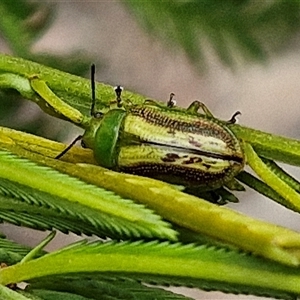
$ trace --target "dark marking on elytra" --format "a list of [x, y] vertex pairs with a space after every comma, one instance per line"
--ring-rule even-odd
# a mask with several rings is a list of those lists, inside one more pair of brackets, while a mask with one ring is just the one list
[[189, 142], [190, 144], [199, 148], [203, 147], [202, 146], [202, 144], [196, 141], [195, 140], [193, 136], [189, 136]]
[[217, 164], [217, 161], [211, 160], [209, 162], [210, 165], [214, 165]]
[[214, 146], [218, 146], [218, 143], [213, 141], [209, 141], [209, 145]]
[[[201, 155], [207, 157], [225, 160], [232, 161], [238, 163], [243, 163], [243, 157], [237, 156], [238, 155], [224, 154], [211, 152], [200, 150], [202, 149], [187, 149], [187, 148], [175, 145], [172, 145], [172, 148], [174, 148], [174, 151], [180, 151], [184, 153], [188, 152], [188, 153], [196, 155]], [[159, 142], [156, 142], [153, 141], [149, 142], [145, 142], [143, 143], [148, 144], [154, 146], [159, 146], [159, 148], [169, 148], [169, 146], [167, 146]]]
[[203, 160], [199, 157], [191, 157], [187, 160], [185, 160], [181, 163], [183, 164], [187, 164], [185, 165], [190, 164], [201, 163]]
[[206, 167], [207, 170], [211, 168], [211, 165], [204, 163], [203, 162], [203, 166]]
[[175, 153], [168, 153], [165, 155], [166, 156], [160, 159], [164, 162], [177, 162], [175, 161], [181, 157], [177, 154]]

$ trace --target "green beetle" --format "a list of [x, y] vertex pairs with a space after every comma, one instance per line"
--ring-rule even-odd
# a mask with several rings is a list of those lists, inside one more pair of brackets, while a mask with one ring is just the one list
[[185, 111], [159, 106], [148, 101], [143, 105], [134, 105], [125, 109], [118, 108], [111, 110], [102, 116], [93, 118], [90, 128], [83, 134], [82, 141], [86, 147], [93, 149], [96, 161], [103, 167], [117, 171], [155, 178], [171, 183], [200, 188], [202, 190], [210, 190], [217, 189], [233, 179], [244, 167], [244, 155], [240, 144], [236, 137], [224, 123], [207, 115], [200, 116], [195, 114], [195, 108], [200, 106], [200, 102], [195, 102]]
[[[104, 114], [94, 113], [89, 127], [84, 134], [75, 140], [82, 139], [82, 145], [93, 150], [96, 161], [103, 167], [117, 171], [154, 178], [174, 184], [184, 185], [186, 187], [194, 187], [202, 191], [215, 190], [232, 181], [237, 174], [243, 169], [245, 161], [243, 150], [238, 140], [228, 127], [226, 123], [234, 123], [237, 112], [230, 121], [226, 122], [214, 118], [206, 106], [198, 101], [195, 101], [185, 110], [174, 107], [174, 94], [171, 94], [167, 107], [147, 99], [143, 105], [128, 105], [124, 108], [121, 104], [121, 90], [119, 86], [115, 89], [117, 97], [118, 108], [112, 109]], [[197, 112], [200, 107], [206, 113], [200, 116]], [[57, 158], [61, 157], [70, 147], [63, 152]], [[95, 98], [93, 93], [93, 111]]]

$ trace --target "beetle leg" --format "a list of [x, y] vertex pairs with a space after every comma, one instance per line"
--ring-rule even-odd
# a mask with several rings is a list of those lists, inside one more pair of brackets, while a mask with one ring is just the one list
[[143, 104], [145, 105], [149, 105], [156, 106], [160, 107], [157, 102], [151, 99], [146, 99]]
[[175, 97], [175, 94], [174, 93], [170, 93], [170, 96], [168, 101], [167, 104], [168, 107], [171, 108], [175, 106], [176, 106], [176, 101], [174, 97]]
[[121, 96], [123, 89], [124, 88], [119, 85], [114, 88], [114, 89], [116, 96], [117, 105], [118, 107], [122, 107], [122, 100]]
[[210, 117], [214, 117], [210, 110], [208, 108], [205, 104], [197, 100], [194, 100], [187, 109], [188, 112], [196, 114], [200, 108], [201, 108], [205, 115], [209, 116]]
[[234, 113], [230, 120], [227, 121], [227, 123], [231, 124], [235, 124], [237, 121], [236, 116], [241, 115], [241, 113], [242, 112], [238, 111]]
[[245, 187], [235, 179], [233, 179], [225, 183], [225, 185], [228, 189], [238, 191], [245, 191]]

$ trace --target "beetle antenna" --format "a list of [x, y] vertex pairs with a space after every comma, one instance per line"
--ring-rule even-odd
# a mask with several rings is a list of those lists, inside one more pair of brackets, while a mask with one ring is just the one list
[[80, 135], [76, 137], [77, 138], [73, 140], [61, 153], [55, 157], [55, 159], [59, 159], [64, 155], [75, 145], [77, 141], [81, 140], [83, 136], [81, 135]]
[[95, 105], [96, 101], [95, 88], [95, 64], [92, 64], [91, 67], [91, 85], [92, 99], [91, 110], [90, 112], [91, 116], [95, 116]]

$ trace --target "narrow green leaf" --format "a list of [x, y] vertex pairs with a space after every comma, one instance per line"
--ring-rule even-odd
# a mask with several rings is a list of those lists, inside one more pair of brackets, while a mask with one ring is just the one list
[[264, 163], [254, 151], [250, 144], [244, 142], [244, 147], [247, 158], [247, 161], [249, 165], [261, 179], [271, 187], [275, 191], [286, 200], [286, 206], [298, 212], [300, 211], [300, 194], [298, 193], [291, 187], [282, 180], [266, 165]]
[[262, 181], [245, 171], [243, 171], [237, 175], [237, 179], [238, 179], [242, 182], [256, 191], [269, 198], [284, 206], [288, 208], [290, 207], [290, 203], [283, 197], [281, 196], [273, 189], [268, 185]]
[[[172, 279], [180, 278], [184, 281], [201, 286], [202, 280], [227, 285], [227, 292], [243, 293], [260, 294], [275, 296], [286, 294], [295, 295], [300, 295], [300, 271], [296, 268], [289, 267], [252, 256], [225, 249], [213, 247], [164, 243], [153, 242], [149, 243], [138, 242], [132, 243], [127, 242], [117, 243], [112, 242], [106, 243], [95, 242], [87, 244], [80, 242], [26, 263], [14, 265], [0, 270], [0, 282], [4, 284], [26, 280], [35, 279], [46, 276], [69, 274], [91, 273], [95, 275], [108, 274], [115, 276], [140, 276], [147, 283], [147, 273], [150, 279], [157, 277], [159, 282], [164, 277], [172, 283]], [[60, 268], [63, 263], [64, 268]]]
[[79, 111], [68, 105], [55, 95], [49, 88], [46, 83], [38, 78], [32, 78], [30, 81], [31, 86], [35, 92], [39, 94], [42, 98], [46, 100], [48, 105], [50, 105], [54, 110], [59, 112], [62, 116], [71, 122], [75, 124], [80, 124], [84, 121], [84, 117]]
[[300, 182], [294, 178], [285, 171], [273, 161], [263, 158], [262, 157], [263, 162], [267, 165], [269, 169], [273, 172], [282, 180], [292, 188], [298, 192], [300, 193]]
[[[67, 234], [70, 232], [77, 234], [95, 235], [104, 238], [108, 237], [118, 239], [127, 237], [136, 238], [140, 238], [143, 233], [143, 229], [139, 226], [131, 223], [129, 226], [127, 222], [122, 222], [122, 220], [115, 220], [108, 215], [96, 211], [78, 203], [70, 203], [62, 198], [56, 197], [13, 183], [8, 184], [1, 179], [0, 184], [2, 192], [8, 196], [0, 196], [0, 220], [8, 222], [16, 225], [29, 227], [34, 229], [43, 230], [51, 230], [55, 229]], [[12, 195], [10, 188], [14, 190]], [[22, 194], [18, 193], [21, 189]]]

